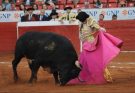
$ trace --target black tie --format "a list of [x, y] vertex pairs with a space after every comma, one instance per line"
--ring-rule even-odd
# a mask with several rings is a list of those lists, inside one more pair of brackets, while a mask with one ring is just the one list
[[32, 14], [29, 15], [29, 20], [33, 19], [32, 18]]

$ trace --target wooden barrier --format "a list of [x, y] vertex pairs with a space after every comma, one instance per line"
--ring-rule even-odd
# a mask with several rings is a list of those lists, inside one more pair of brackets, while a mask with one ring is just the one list
[[15, 46], [16, 38], [17, 40], [16, 31], [17, 31], [16, 28], [16, 23], [6, 23], [2, 22], [4, 23], [0, 23], [0, 52], [6, 52], [13, 51]]
[[108, 32], [121, 39], [124, 41], [123, 45], [122, 50], [127, 51], [135, 51], [135, 20], [123, 20], [119, 21], [115, 20], [117, 21], [104, 21], [100, 23], [102, 26], [106, 28], [107, 32]]
[[[99, 23], [106, 28], [107, 32], [111, 33], [112, 34], [117, 37], [121, 38], [124, 42], [124, 47], [123, 45], [122, 50], [127, 51], [135, 51], [135, 23], [134, 25], [135, 21], [135, 20], [130, 20], [126, 21], [106, 21]], [[11, 22], [9, 23], [0, 23], [0, 52], [6, 52], [13, 51], [15, 46], [15, 43], [17, 39], [17, 34], [16, 23], [11, 23]], [[70, 30], [68, 30], [67, 29], [67, 28], [64, 28], [57, 26], [59, 27], [51, 28], [46, 28], [47, 30], [54, 29], [52, 30], [57, 29], [63, 29], [63, 32], [58, 32], [61, 34], [67, 34], [67, 36], [68, 36], [73, 39], [77, 39], [78, 38], [73, 35], [78, 33], [77, 32], [77, 28], [73, 28], [71, 27], [70, 26]], [[77, 42], [79, 41], [74, 41], [75, 43], [75, 47], [77, 47], [77, 52], [80, 46], [80, 43]], [[34, 29], [41, 30], [41, 28], [39, 27], [34, 27]], [[21, 29], [30, 30], [28, 27], [27, 28], [23, 28]], [[73, 29], [76, 29], [75, 33], [74, 34]], [[70, 33], [69, 35], [68, 32], [69, 31], [70, 31]], [[68, 27], [68, 29], [69, 29], [69, 27]]]
[[[18, 32], [18, 37], [28, 31], [34, 31], [47, 32], [45, 31], [53, 32], [59, 34], [60, 34], [66, 37], [71, 41], [75, 48], [78, 54], [79, 54], [80, 50], [80, 46], [79, 33], [78, 34], [79, 28], [78, 23], [76, 24], [71, 25], [70, 26], [69, 21], [67, 25], [65, 24], [58, 24], [56, 21], [56, 25], [54, 21], [53, 24], [54, 25], [49, 25], [50, 22], [40, 22], [40, 24], [39, 26], [39, 22], [34, 22], [30, 24], [29, 23], [28, 21], [26, 24], [26, 21], [23, 25], [22, 23], [19, 24], [17, 34]], [[27, 24], [30, 26], [25, 25]], [[38, 25], [35, 25], [36, 24]]]

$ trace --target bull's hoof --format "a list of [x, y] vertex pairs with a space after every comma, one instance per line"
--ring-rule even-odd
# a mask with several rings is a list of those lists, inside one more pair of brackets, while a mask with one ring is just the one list
[[60, 84], [60, 86], [65, 86], [65, 84]]
[[14, 83], [17, 83], [18, 81], [19, 80], [14, 80]]
[[59, 86], [61, 84], [58, 82], [54, 82], [56, 83], [54, 84]]
[[28, 86], [33, 86], [35, 84], [31, 83], [28, 83]]
[[32, 82], [34, 81], [30, 79], [28, 82], [30, 84], [34, 83]]
[[33, 83], [37, 83], [37, 79], [33, 79]]
[[19, 78], [18, 77], [14, 77], [14, 83], [17, 83]]
[[56, 86], [65, 86], [65, 84], [55, 83]]
[[36, 83], [37, 81], [37, 79], [33, 79], [32, 81], [31, 79], [27, 82], [30, 84]]
[[56, 83], [55, 82], [55, 86], [60, 86], [60, 84]]

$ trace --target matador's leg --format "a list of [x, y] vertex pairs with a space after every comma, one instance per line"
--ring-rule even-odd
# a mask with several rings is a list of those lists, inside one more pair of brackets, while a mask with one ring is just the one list
[[104, 76], [107, 82], [108, 82], [112, 83], [113, 81], [113, 80], [109, 71], [107, 67], [106, 67], [104, 72]]

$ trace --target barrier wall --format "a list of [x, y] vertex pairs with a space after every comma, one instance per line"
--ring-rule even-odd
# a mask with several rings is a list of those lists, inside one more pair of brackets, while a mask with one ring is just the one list
[[115, 36], [116, 36], [123, 40], [124, 42], [122, 49], [122, 50], [127, 51], [135, 51], [135, 20], [123, 20], [119, 21], [106, 21], [100, 22], [100, 26], [101, 25], [106, 28], [107, 32], [108, 32], [114, 35]]
[[[107, 29], [107, 33], [108, 32], [116, 36], [117, 37], [121, 38], [124, 42], [124, 47], [123, 45], [122, 50], [127, 51], [135, 51], [135, 23], [134, 25], [135, 21], [135, 20], [131, 20], [127, 21], [123, 20], [124, 21], [107, 21], [101, 22], [99, 23]], [[0, 23], [0, 52], [6, 52], [13, 51], [15, 46], [15, 43], [17, 38], [17, 34], [16, 23]], [[78, 47], [80, 46], [80, 43], [76, 43], [75, 46]], [[72, 35], [68, 35], [73, 38], [74, 38], [74, 33], [70, 34]], [[67, 34], [67, 30], [66, 33], [64, 31], [66, 30], [64, 29], [62, 34]], [[72, 31], [72, 28], [69, 29]], [[37, 27], [36, 29], [38, 29]], [[78, 49], [77, 51], [79, 51]]]
[[0, 52], [4, 52], [13, 51], [15, 46], [16, 38], [17, 40], [16, 31], [16, 22], [12, 23], [14, 22], [10, 23], [0, 23]]
[[[60, 34], [66, 37], [71, 41], [77, 52], [79, 55], [80, 48], [80, 44], [79, 46], [80, 42], [78, 35], [79, 37], [78, 29], [79, 31], [79, 26], [77, 25], [59, 25], [45, 26], [47, 25], [41, 26], [41, 23], [40, 26], [19, 26], [18, 29], [18, 36], [17, 34], [18, 37], [25, 33], [25, 32], [30, 31], [34, 31], [47, 32], [45, 31], [49, 32], [47, 31], [52, 32], [59, 34]], [[36, 23], [32, 23], [35, 24], [37, 23], [38, 25], [39, 23], [36, 22]]]

